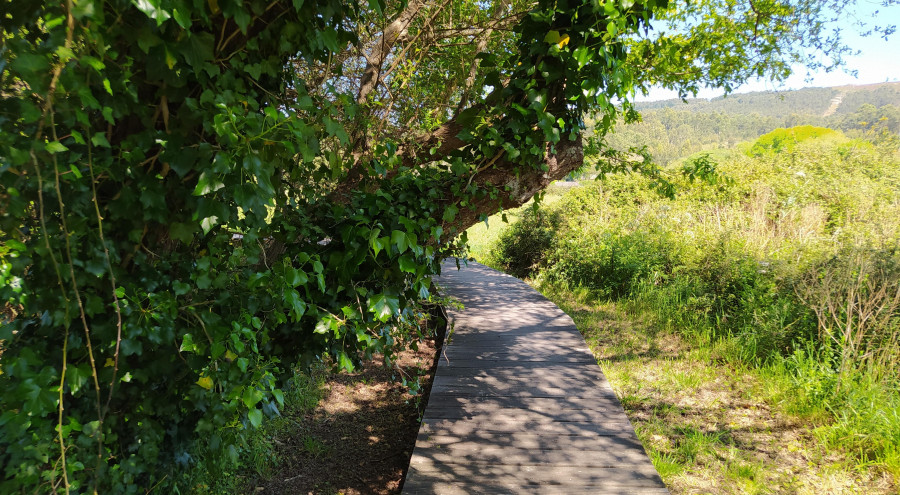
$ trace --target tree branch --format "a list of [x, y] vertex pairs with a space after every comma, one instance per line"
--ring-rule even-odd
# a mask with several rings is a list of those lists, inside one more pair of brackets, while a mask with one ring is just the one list
[[360, 81], [360, 86], [357, 95], [357, 103], [363, 104], [370, 92], [375, 89], [380, 78], [380, 74], [383, 63], [399, 38], [404, 35], [410, 24], [425, 3], [421, 1], [411, 1], [397, 18], [385, 27], [381, 36], [366, 55], [367, 64]]

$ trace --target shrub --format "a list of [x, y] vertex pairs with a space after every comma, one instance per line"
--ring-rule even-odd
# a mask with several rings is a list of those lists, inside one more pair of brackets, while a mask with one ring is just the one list
[[500, 235], [493, 258], [496, 263], [509, 273], [517, 277], [524, 278], [532, 276], [544, 263], [548, 253], [554, 245], [556, 237], [556, 232], [552, 220], [541, 210], [531, 209], [526, 211], [519, 221], [513, 224]]
[[820, 340], [823, 344], [834, 348], [842, 377], [861, 371], [867, 371], [879, 378], [900, 380], [900, 256], [895, 249], [876, 249], [861, 247], [849, 247], [821, 262], [812, 265], [793, 285], [797, 295], [816, 314]]
[[808, 140], [825, 136], [838, 134], [838, 131], [826, 128], [807, 125], [788, 128], [779, 128], [772, 131], [759, 137], [750, 149], [750, 153], [755, 156], [760, 156], [767, 153], [792, 152], [798, 143]]

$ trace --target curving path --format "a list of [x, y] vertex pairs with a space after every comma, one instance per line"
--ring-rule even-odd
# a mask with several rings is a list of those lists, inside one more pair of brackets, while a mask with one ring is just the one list
[[636, 435], [621, 406], [570, 317], [524, 282], [471, 261], [459, 271], [450, 261], [439, 280], [446, 293], [461, 300], [466, 309], [450, 313], [455, 328], [445, 344], [403, 488], [403, 494], [492, 494], [496, 493], [597, 494], [668, 493]]

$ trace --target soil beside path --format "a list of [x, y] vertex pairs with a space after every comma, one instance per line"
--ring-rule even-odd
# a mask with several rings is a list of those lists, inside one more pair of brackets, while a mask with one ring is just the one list
[[[354, 373], [327, 374], [321, 387], [322, 398], [312, 410], [297, 414], [285, 413], [293, 427], [276, 437], [278, 465], [267, 477], [268, 481], [251, 484], [248, 493], [261, 494], [385, 495], [399, 493], [419, 429], [421, 414], [427, 401], [439, 348], [444, 332], [440, 329], [438, 337], [421, 341], [417, 349], [400, 352], [394, 368], [385, 367], [380, 360], [367, 362]], [[425, 371], [420, 380], [420, 394], [411, 395], [408, 388], [401, 383], [399, 373], [411, 378], [421, 371]]]

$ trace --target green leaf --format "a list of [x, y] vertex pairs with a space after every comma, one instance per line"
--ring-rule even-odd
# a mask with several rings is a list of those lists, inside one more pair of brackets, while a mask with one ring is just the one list
[[179, 52], [184, 57], [186, 62], [196, 70], [200, 70], [207, 61], [213, 60], [214, 56], [214, 38], [212, 34], [208, 33], [200, 33], [191, 35], [187, 43], [183, 44]]
[[314, 332], [319, 334], [323, 334], [323, 335], [328, 333], [330, 329], [330, 319], [325, 318], [318, 321], [314, 329]]
[[393, 245], [397, 246], [398, 252], [402, 254], [408, 249], [409, 245], [407, 236], [405, 232], [397, 230], [393, 230], [391, 236], [391, 241]]
[[550, 44], [554, 44], [558, 43], [560, 39], [560, 35], [559, 31], [555, 30], [548, 31], [543, 39], [543, 41]]
[[113, 115], [114, 109], [111, 107], [106, 106], [101, 109], [101, 113], [105, 120], [110, 124], [115, 124], [114, 118]]
[[383, 13], [386, 7], [386, 3], [385, 0], [368, 0], [368, 4], [371, 9], [378, 13], [379, 16], [383, 16]]
[[401, 271], [412, 273], [416, 273], [417, 265], [413, 257], [409, 254], [405, 254], [399, 258], [399, 264]]
[[247, 29], [252, 19], [251, 14], [244, 8], [237, 8], [234, 12], [234, 20], [243, 34], [247, 34]]
[[444, 221], [451, 222], [454, 220], [459, 210], [455, 205], [451, 205], [444, 209], [443, 217], [442, 217]]
[[294, 317], [294, 321], [299, 321], [305, 313], [307, 309], [307, 304], [301, 297], [298, 291], [291, 289], [285, 292], [285, 300], [291, 312]]
[[162, 43], [162, 40], [150, 29], [145, 28], [140, 31], [137, 38], [138, 47], [146, 54], [149, 53], [149, 49]]
[[173, 69], [177, 61], [174, 54], [167, 45], [165, 48], [165, 60], [166, 64], [169, 69]]
[[382, 322], [385, 322], [395, 314], [399, 314], [399, 299], [400, 298], [383, 293], [368, 298], [368, 310], [373, 313], [376, 319]]
[[48, 71], [50, 67], [50, 62], [46, 56], [26, 52], [22, 53], [18, 53], [13, 61], [12, 60], [11, 66], [13, 69], [26, 75], [42, 73]]
[[158, 27], [172, 16], [170, 13], [162, 8], [160, 0], [133, 0], [132, 3], [149, 17], [155, 20]]
[[288, 284], [292, 287], [296, 287], [301, 285], [305, 285], [308, 281], [308, 276], [303, 270], [291, 268], [288, 268], [285, 273], [285, 278]]
[[208, 234], [211, 229], [215, 227], [219, 222], [218, 216], [209, 216], [202, 219], [200, 223], [202, 229], [204, 234]]
[[262, 400], [264, 396], [263, 392], [252, 386], [249, 386], [244, 389], [244, 393], [242, 395], [242, 400], [245, 405], [248, 409], [255, 409], [256, 405]]
[[328, 28], [323, 30], [319, 31], [318, 35], [324, 47], [332, 52], [336, 53], [340, 51], [340, 45], [339, 47], [337, 32], [332, 28]]
[[194, 343], [192, 334], [189, 333], [184, 335], [182, 343], [179, 350], [183, 352], [198, 352], [198, 346]]
[[176, 280], [172, 284], [174, 292], [176, 296], [187, 294], [190, 291], [191, 287], [189, 284], [181, 282]]
[[348, 372], [353, 372], [355, 368], [351, 359], [345, 352], [341, 351], [339, 355], [339, 363], [340, 367]]
[[374, 252], [376, 258], [381, 251], [386, 247], [385, 240], [389, 244], [390, 240], [386, 237], [378, 238], [376, 237], [371, 239], [370, 244]]
[[175, 8], [172, 12], [175, 19], [178, 24], [184, 29], [190, 29], [192, 23], [191, 20], [189, 10], [185, 8]]
[[253, 426], [257, 428], [261, 426], [262, 420], [262, 411], [258, 409], [253, 409], [248, 412], [248, 418]]
[[217, 191], [223, 187], [224, 187], [224, 183], [213, 174], [208, 171], [204, 171], [200, 176], [197, 184], [193, 192], [193, 196], [201, 196]]
[[91, 143], [95, 146], [99, 147], [110, 148], [110, 144], [108, 141], [104, 132], [97, 132], [91, 139]]
[[68, 148], [62, 144], [58, 141], [53, 141], [46, 144], [45, 148], [47, 152], [53, 154], [61, 152], [68, 151]]
[[105, 64], [99, 59], [95, 57], [89, 55], [85, 55], [79, 58], [79, 62], [88, 65], [94, 69], [98, 72], [102, 72], [105, 68]]
[[173, 222], [169, 227], [169, 234], [171, 238], [178, 240], [186, 244], [190, 244], [194, 237], [194, 233], [196, 230], [196, 224], [188, 223]]
[[593, 53], [588, 47], [584, 46], [580, 46], [574, 50], [573, 55], [578, 64], [579, 69], [583, 68], [593, 57]]
[[326, 115], [323, 119], [325, 124], [326, 132], [331, 135], [338, 137], [341, 143], [346, 145], [349, 140], [349, 137], [345, 130], [343, 126]]
[[70, 389], [73, 395], [78, 394], [79, 390], [86, 384], [92, 375], [90, 369], [86, 364], [81, 366], [72, 366], [67, 369], [66, 378], [66, 382]]

